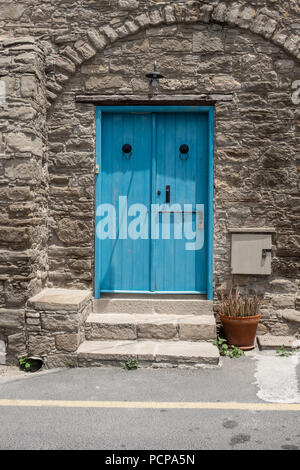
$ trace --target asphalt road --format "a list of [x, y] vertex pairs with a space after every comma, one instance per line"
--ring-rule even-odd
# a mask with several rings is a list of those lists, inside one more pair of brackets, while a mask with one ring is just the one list
[[289, 358], [278, 358], [270, 354], [223, 361], [222, 367], [215, 369], [140, 369], [136, 371], [127, 371], [116, 368], [71, 369], [42, 372], [19, 377], [0, 377], [0, 449], [75, 449], [156, 450], [247, 449], [292, 450], [300, 449], [300, 397], [298, 383], [300, 377], [299, 354]]

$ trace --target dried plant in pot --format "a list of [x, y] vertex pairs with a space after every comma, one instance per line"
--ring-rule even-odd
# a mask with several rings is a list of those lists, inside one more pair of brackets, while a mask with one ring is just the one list
[[260, 307], [260, 299], [257, 297], [241, 297], [238, 288], [234, 294], [231, 287], [229, 294], [226, 295], [221, 291], [220, 317], [226, 338], [228, 343], [244, 350], [249, 350], [255, 348], [255, 340], [257, 328], [261, 315], [259, 311]]

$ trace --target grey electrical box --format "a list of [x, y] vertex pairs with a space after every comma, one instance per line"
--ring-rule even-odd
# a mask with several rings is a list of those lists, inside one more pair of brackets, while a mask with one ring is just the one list
[[232, 233], [231, 262], [232, 274], [242, 274], [263, 275], [267, 275], [271, 274], [272, 233], [248, 233], [244, 232], [242, 233]]

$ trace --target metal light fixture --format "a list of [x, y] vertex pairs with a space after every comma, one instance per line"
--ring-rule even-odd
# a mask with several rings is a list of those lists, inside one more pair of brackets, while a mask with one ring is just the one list
[[157, 72], [157, 63], [155, 60], [154, 64], [154, 68], [153, 72], [146, 75], [146, 76], [150, 81], [150, 85], [156, 88], [158, 87], [159, 79], [163, 78], [165, 77], [161, 74]]

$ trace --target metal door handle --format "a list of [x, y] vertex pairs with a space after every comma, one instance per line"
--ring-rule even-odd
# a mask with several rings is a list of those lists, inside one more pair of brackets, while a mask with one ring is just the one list
[[170, 185], [166, 185], [166, 201], [164, 202], [169, 203], [170, 203]]
[[272, 253], [272, 249], [262, 249], [262, 257], [265, 258], [266, 258], [267, 254], [268, 253]]

